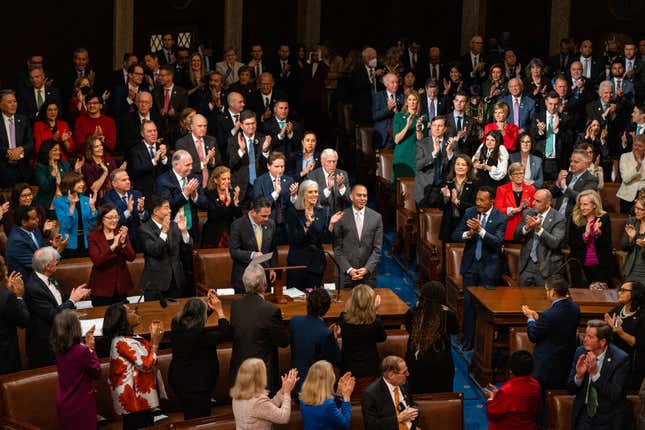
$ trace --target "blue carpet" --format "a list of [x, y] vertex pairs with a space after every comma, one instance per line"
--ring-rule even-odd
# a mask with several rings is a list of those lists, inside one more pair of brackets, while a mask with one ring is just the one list
[[[452, 353], [455, 366], [454, 391], [464, 393], [464, 415], [465, 428], [469, 430], [487, 430], [488, 422], [486, 417], [485, 398], [483, 394], [469, 376], [468, 365], [473, 352], [463, 354], [460, 350], [454, 347], [456, 340], [453, 338], [453, 348]], [[385, 233], [382, 256], [378, 269], [378, 275], [377, 288], [388, 288], [395, 292], [408, 306], [414, 306], [417, 300], [414, 289], [414, 283], [416, 279], [416, 261], [403, 269], [403, 262], [391, 253], [394, 237], [394, 231]]]

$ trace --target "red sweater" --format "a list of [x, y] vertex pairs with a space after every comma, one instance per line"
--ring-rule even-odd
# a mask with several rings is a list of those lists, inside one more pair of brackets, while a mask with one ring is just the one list
[[537, 430], [536, 420], [540, 395], [540, 386], [537, 380], [530, 376], [522, 376], [510, 379], [500, 388], [492, 400], [488, 401], [487, 406], [487, 414], [489, 421], [489, 430]]
[[104, 147], [109, 153], [113, 153], [116, 148], [116, 128], [114, 120], [112, 118], [102, 114], [97, 118], [91, 118], [86, 112], [82, 112], [76, 122], [74, 127], [73, 138], [79, 148], [84, 148], [87, 138], [95, 133], [97, 126], [100, 126], [103, 134], [105, 138], [104, 143]]

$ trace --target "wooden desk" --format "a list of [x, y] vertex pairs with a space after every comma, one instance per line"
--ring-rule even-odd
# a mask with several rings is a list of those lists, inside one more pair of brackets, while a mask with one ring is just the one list
[[[160, 306], [159, 301], [143, 302], [139, 304], [138, 312], [142, 319], [141, 324], [135, 328], [135, 334], [145, 335], [149, 333], [149, 328], [151, 321], [157, 319], [163, 322], [166, 332], [170, 331], [172, 318], [181, 310], [188, 299], [184, 298], [173, 302], [169, 302], [165, 309]], [[377, 294], [381, 295], [381, 303], [378, 312], [386, 327], [398, 328], [403, 324], [404, 316], [409, 307], [390, 289], [376, 289]], [[284, 320], [288, 321], [292, 318], [299, 315], [306, 315], [306, 300], [302, 298], [286, 304], [278, 305], [281, 309]], [[341, 302], [336, 302], [334, 297], [329, 310], [324, 318], [329, 323], [336, 321], [339, 315], [343, 310], [352, 291], [344, 288], [341, 292]], [[94, 319], [103, 318], [107, 307], [96, 307], [77, 311], [80, 319]], [[226, 317], [230, 319], [230, 311], [231, 303], [243, 296], [236, 295], [232, 296], [220, 296]], [[211, 316], [207, 321], [207, 327], [214, 327], [218, 324], [216, 316]], [[132, 304], [128, 306], [136, 306]]]
[[[525, 327], [527, 319], [521, 311], [521, 306], [525, 304], [539, 312], [544, 310], [550, 306], [550, 302], [546, 299], [544, 287], [508, 287], [504, 286], [491, 290], [481, 287], [470, 287], [469, 291], [473, 295], [476, 315], [476, 323], [474, 345], [474, 352], [471, 364], [471, 371], [476, 380], [483, 386], [491, 382], [497, 382], [504, 379], [506, 375], [506, 359], [508, 355], [509, 345], [508, 331], [510, 327]], [[592, 291], [580, 289], [571, 289], [571, 295], [575, 301], [580, 300], [580, 324], [584, 325], [590, 319], [603, 318], [604, 313], [616, 305], [616, 297], [615, 292], [597, 293]], [[495, 351], [500, 353], [496, 355], [495, 364], [493, 360]]]

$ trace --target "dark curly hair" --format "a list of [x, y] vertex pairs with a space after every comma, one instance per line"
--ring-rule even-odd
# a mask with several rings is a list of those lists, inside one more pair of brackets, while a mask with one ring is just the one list
[[427, 351], [431, 348], [438, 350], [444, 349], [448, 338], [447, 327], [447, 313], [444, 308], [446, 292], [443, 284], [437, 281], [432, 281], [423, 285], [419, 291], [419, 298], [418, 303], [413, 315], [410, 334], [410, 342], [413, 349], [423, 353]]
[[325, 315], [329, 309], [331, 303], [331, 299], [328, 292], [323, 288], [317, 288], [310, 292], [307, 298], [307, 314], [312, 316], [321, 317]]

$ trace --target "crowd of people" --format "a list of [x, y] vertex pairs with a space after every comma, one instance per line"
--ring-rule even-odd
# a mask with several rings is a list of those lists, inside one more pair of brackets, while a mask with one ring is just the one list
[[[161, 51], [124, 55], [122, 67], [108, 77], [95, 75], [87, 49], [74, 49], [72, 67], [56, 76], [41, 55], [31, 55], [14, 88], [0, 89], [0, 188], [11, 188], [11, 199], [0, 206], [0, 215], [7, 237], [2, 308], [6, 315], [7, 342], [0, 342], [4, 357], [0, 374], [20, 369], [15, 327], [27, 327], [27, 358], [31, 368], [58, 363], [60, 376], [57, 396], [62, 426], [70, 426], [71, 402], [92, 405], [92, 398], [77, 399], [79, 383], [89, 387], [99, 375], [92, 329], [83, 336], [71, 308], [86, 298], [95, 306], [107, 306], [103, 329], [116, 411], [123, 416], [125, 429], [149, 425], [158, 400], [155, 363], [164, 328], [153, 323], [149, 341], [132, 334], [140, 319], [134, 308], [123, 304], [129, 292], [139, 288], [147, 301], [194, 296], [191, 259], [193, 248], [229, 248], [232, 261], [231, 286], [245, 297], [233, 303], [230, 324], [224, 317], [217, 294], [190, 300], [172, 323], [173, 360], [170, 381], [188, 419], [208, 415], [217, 372], [216, 344], [233, 339], [231, 370], [233, 409], [240, 428], [259, 428], [288, 421], [292, 396], [299, 396], [303, 419], [326, 428], [347, 428], [353, 401], [360, 399], [367, 428], [401, 422], [411, 429], [417, 416], [412, 394], [452, 390], [453, 368], [450, 337], [460, 329], [454, 311], [446, 307], [444, 285], [434, 282], [420, 287], [418, 304], [405, 316], [409, 339], [406, 357], [379, 357], [376, 345], [388, 336], [377, 314], [380, 298], [374, 291], [383, 238], [382, 216], [367, 205], [370, 183], [359, 184], [356, 162], [330, 145], [333, 114], [339, 103], [349, 103], [355, 124], [373, 126], [373, 148], [393, 151], [393, 178], [414, 178], [416, 207], [442, 209], [441, 241], [465, 243], [461, 271], [464, 287], [463, 350], [473, 347], [475, 308], [468, 286], [499, 285], [505, 270], [504, 243], [520, 242], [519, 280], [525, 286], [544, 286], [553, 306], [540, 315], [526, 306], [529, 336], [536, 344], [535, 355], [513, 354], [510, 367], [515, 377], [502, 388], [490, 390], [489, 420], [544, 423], [544, 391], [566, 385], [577, 394], [573, 424], [595, 428], [625, 412], [625, 389], [638, 387], [644, 376], [642, 342], [645, 326], [641, 313], [645, 255], [645, 41], [609, 41], [604, 52], [594, 52], [592, 42], [563, 39], [556, 57], [527, 59], [510, 47], [492, 46], [485, 52], [482, 36], [473, 36], [467, 54], [447, 63], [436, 46], [425, 55], [414, 41], [398, 40], [381, 58], [373, 47], [350, 51], [345, 60], [325, 45], [310, 50], [281, 44], [274, 59], [265, 60], [262, 45], [253, 45], [247, 64], [240, 62], [236, 49], [225, 49], [223, 62], [176, 46], [173, 35], [166, 34]], [[557, 275], [567, 266], [574, 287], [612, 287], [612, 215], [605, 210], [599, 191], [608, 182], [619, 182], [620, 213], [629, 214], [622, 238], [620, 305], [601, 320], [589, 322], [582, 349], [576, 350], [577, 306], [567, 298], [568, 284]], [[289, 244], [288, 264], [307, 268], [289, 273], [286, 285], [308, 292], [307, 314], [284, 325], [279, 309], [261, 299], [268, 284], [263, 267], [277, 267], [277, 246]], [[329, 296], [320, 288], [327, 261], [323, 245], [332, 242], [341, 286], [354, 288], [346, 310], [331, 329], [319, 320], [329, 309]], [[89, 281], [64, 294], [54, 277], [60, 258], [89, 257], [93, 264]], [[277, 348], [291, 345], [294, 370], [281, 377], [277, 365]], [[141, 251], [146, 259], [139, 287], [134, 285], [126, 265]], [[205, 369], [199, 384], [186, 385], [191, 365]], [[203, 330], [210, 311], [219, 313], [218, 331]], [[88, 408], [80, 419], [91, 427], [96, 413]], [[518, 409], [516, 392], [532, 392]], [[569, 305], [567, 326], [557, 308]], [[336, 391], [333, 367], [341, 371]], [[587, 393], [592, 391], [596, 407], [591, 409]], [[571, 251], [565, 260], [562, 249], [567, 243]], [[560, 362], [556, 376], [549, 363]], [[264, 320], [271, 334], [259, 330]], [[202, 226], [200, 212], [208, 214]]]

